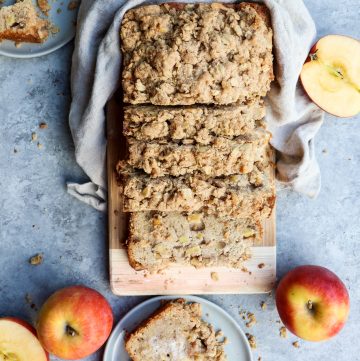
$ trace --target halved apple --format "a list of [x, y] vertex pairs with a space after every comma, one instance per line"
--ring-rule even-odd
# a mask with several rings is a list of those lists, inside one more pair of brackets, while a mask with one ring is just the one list
[[27, 360], [45, 361], [49, 360], [47, 352], [44, 350], [35, 334], [35, 330], [28, 323], [16, 318], [0, 318], [0, 360], [19, 361], [29, 361]]
[[350, 117], [355, 115], [360, 112], [360, 41], [346, 36], [336, 35], [329, 35], [322, 38], [313, 46], [300, 74], [301, 81], [305, 90], [314, 103], [327, 112], [339, 117]]

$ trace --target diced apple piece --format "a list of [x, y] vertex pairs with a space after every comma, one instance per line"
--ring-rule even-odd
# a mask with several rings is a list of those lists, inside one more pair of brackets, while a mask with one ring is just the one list
[[339, 117], [350, 117], [355, 115], [360, 112], [360, 41], [346, 36], [336, 35], [329, 35], [320, 39], [313, 47], [310, 52], [309, 56], [302, 69], [300, 77], [305, 90], [314, 103], [327, 112]]
[[0, 318], [0, 360], [7, 360], [26, 361], [30, 360], [43, 361], [48, 361], [48, 355], [41, 345], [39, 341], [35, 335], [32, 327], [23, 321], [13, 318]]

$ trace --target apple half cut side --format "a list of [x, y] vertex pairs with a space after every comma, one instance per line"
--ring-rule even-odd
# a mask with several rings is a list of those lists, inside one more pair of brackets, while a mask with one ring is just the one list
[[340, 35], [329, 35], [322, 38], [313, 46], [300, 74], [300, 78], [303, 86], [306, 92], [312, 101], [325, 111], [339, 117], [350, 117], [360, 113], [360, 42], [353, 38]]
[[0, 360], [7, 360], [26, 361], [30, 360], [43, 361], [49, 361], [48, 353], [44, 350], [36, 336], [35, 329], [26, 322], [16, 318], [0, 318]]

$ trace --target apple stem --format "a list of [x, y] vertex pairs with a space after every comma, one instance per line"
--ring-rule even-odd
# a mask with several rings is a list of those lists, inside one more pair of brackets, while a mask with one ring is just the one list
[[317, 51], [313, 52], [315, 53], [310, 53], [309, 56], [312, 61], [314, 61], [318, 60]]
[[74, 337], [78, 335], [78, 332], [70, 326], [68, 325], [66, 325], [66, 330], [65, 330], [67, 335], [73, 337]]

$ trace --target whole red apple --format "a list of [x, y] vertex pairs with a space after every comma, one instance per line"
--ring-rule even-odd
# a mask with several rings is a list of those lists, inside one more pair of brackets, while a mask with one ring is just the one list
[[347, 290], [344, 284], [334, 273], [327, 269], [319, 266], [306, 265], [300, 266], [288, 272], [280, 282], [276, 292], [276, 305], [281, 319], [285, 326], [294, 334], [303, 339], [310, 341], [319, 341], [328, 339], [337, 334], [343, 327], [348, 317], [350, 304]]
[[109, 337], [113, 324], [113, 316], [111, 308], [106, 299], [99, 293], [93, 289], [82, 286], [72, 286], [60, 290], [54, 293], [45, 303], [42, 307], [39, 316], [37, 326], [37, 334], [44, 348], [49, 352], [63, 359], [74, 360], [83, 358], [97, 351], [105, 342]]
[[0, 318], [0, 360], [10, 360], [25, 361], [30, 360], [45, 361], [49, 361], [48, 353], [44, 350], [36, 336], [35, 329], [30, 325], [24, 321], [16, 318], [7, 317], [5, 318]]

